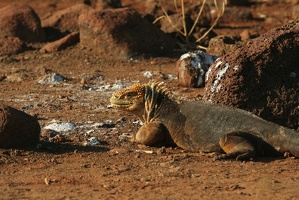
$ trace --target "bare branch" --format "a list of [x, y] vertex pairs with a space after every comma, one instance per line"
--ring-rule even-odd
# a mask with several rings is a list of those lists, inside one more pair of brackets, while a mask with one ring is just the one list
[[[191, 28], [188, 33], [186, 22], [185, 11], [185, 0], [181, 0], [181, 15], [182, 19], [183, 31], [178, 29], [174, 24], [165, 9], [162, 5], [161, 0], [158, 0], [159, 4], [159, 6], [162, 10], [163, 12], [163, 16], [161, 16], [156, 19], [155, 19], [153, 23], [155, 23], [160, 20], [164, 18], [168, 19], [167, 20], [174, 29], [177, 32], [182, 36], [186, 43], [186, 44], [190, 44], [188, 39], [191, 34], [193, 33], [196, 26], [197, 25], [201, 15], [202, 15], [204, 8], [207, 2], [207, 0], [203, 0], [202, 2], [196, 18]], [[218, 21], [220, 18], [224, 13], [226, 4], [227, 4], [227, 0], [214, 0], [214, 2], [215, 8], [217, 12], [217, 16], [215, 20], [211, 26], [209, 28], [201, 37], [197, 39], [195, 43], [199, 43], [202, 39], [206, 37], [211, 30], [217, 25]], [[177, 0], [173, 1], [176, 11], [177, 12], [179, 11], [178, 7]], [[205, 49], [207, 48], [199, 45], [196, 45], [196, 47], [201, 49]], [[191, 5], [192, 4], [193, 0], [190, 0]], [[217, 4], [221, 4], [220, 6]], [[195, 44], [191, 45], [194, 46]]]

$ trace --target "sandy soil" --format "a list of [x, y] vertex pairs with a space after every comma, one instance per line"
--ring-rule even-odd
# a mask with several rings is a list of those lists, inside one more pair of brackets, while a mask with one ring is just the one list
[[[0, 199], [221, 199], [298, 199], [299, 160], [292, 158], [258, 158], [254, 160], [245, 162], [238, 162], [233, 160], [213, 161], [212, 155], [188, 152], [178, 148], [153, 148], [131, 143], [123, 139], [125, 134], [130, 134], [138, 131], [139, 125], [134, 123], [138, 119], [134, 116], [109, 108], [109, 98], [116, 89], [112, 86], [125, 86], [137, 81], [148, 83], [149, 79], [143, 75], [148, 70], [154, 75], [150, 79], [163, 81], [170, 87], [175, 94], [190, 98], [200, 98], [203, 89], [193, 89], [180, 87], [172, 77], [176, 75], [175, 64], [178, 58], [159, 58], [131, 60], [120, 60], [109, 57], [101, 56], [82, 48], [79, 44], [60, 52], [45, 54], [34, 50], [13, 56], [0, 58], [0, 100], [12, 106], [28, 113], [37, 115], [42, 128], [56, 120], [62, 122], [71, 122], [77, 127], [60, 139], [41, 143], [40, 148], [18, 150], [14, 149], [0, 149]], [[269, 16], [268, 20], [253, 20], [249, 22], [228, 23], [215, 29], [218, 34], [241, 33], [246, 28], [258, 29], [261, 33], [271, 28], [282, 24], [289, 19], [286, 9], [280, 4], [271, 4], [266, 3], [244, 8], [253, 11], [254, 17], [264, 12]], [[42, 84], [37, 83], [51, 72], [57, 73], [66, 78], [65, 82], [54, 84]], [[40, 9], [53, 9], [52, 1], [47, 0], [42, 3], [33, 0], [28, 2], [39, 14], [43, 13]], [[54, 1], [57, 10], [74, 4], [68, 1]], [[94, 146], [89, 145], [88, 139], [93, 136], [97, 137], [101, 144]], [[139, 6], [133, 1], [126, 1], [128, 5]], [[4, 7], [9, 1], [1, 0], [0, 5]], [[85, 86], [81, 83], [85, 79]]]

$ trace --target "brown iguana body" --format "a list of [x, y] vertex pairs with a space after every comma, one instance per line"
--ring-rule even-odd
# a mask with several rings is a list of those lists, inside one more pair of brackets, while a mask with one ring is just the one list
[[174, 143], [181, 148], [192, 151], [196, 151], [226, 153], [216, 157], [216, 159], [234, 157], [237, 159], [242, 159], [259, 155], [274, 156], [278, 154], [288, 152], [299, 158], [299, 132], [278, 125], [264, 120], [248, 112], [238, 109], [233, 109], [226, 107], [204, 103], [199, 101], [188, 101], [176, 102], [170, 98], [165, 87], [160, 83], [151, 83], [147, 84], [135, 84], [130, 87], [117, 92], [111, 97], [110, 101], [113, 107], [121, 110], [125, 110], [135, 114], [143, 121], [144, 125], [140, 128], [135, 137], [136, 141], [146, 145], [153, 146], [157, 144], [169, 144]]

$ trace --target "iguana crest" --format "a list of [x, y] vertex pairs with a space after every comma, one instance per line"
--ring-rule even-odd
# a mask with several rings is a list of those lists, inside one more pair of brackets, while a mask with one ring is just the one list
[[160, 106], [162, 101], [170, 98], [169, 92], [162, 82], [150, 82], [152, 83], [144, 84], [136, 83], [129, 87], [114, 93], [110, 100], [112, 107], [134, 113], [144, 122], [148, 122], [152, 121], [157, 117]]

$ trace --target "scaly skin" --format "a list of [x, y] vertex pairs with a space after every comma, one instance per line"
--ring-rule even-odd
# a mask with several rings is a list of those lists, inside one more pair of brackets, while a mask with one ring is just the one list
[[274, 156], [285, 153], [290, 153], [296, 157], [299, 157], [299, 132], [278, 125], [264, 120], [248, 112], [238, 109], [234, 109], [222, 106], [205, 103], [198, 101], [187, 101], [177, 102], [171, 99], [165, 87], [160, 83], [151, 83], [147, 84], [135, 84], [116, 93], [110, 99], [111, 105], [115, 108], [133, 113], [142, 120], [144, 124], [137, 133], [134, 140], [145, 145], [153, 146], [159, 144], [170, 145], [174, 143], [181, 148], [192, 151], [213, 152], [221, 153], [221, 155], [216, 156], [215, 159], [232, 158], [239, 160], [257, 156]]

